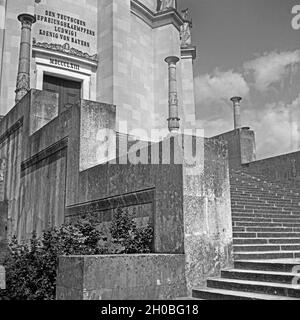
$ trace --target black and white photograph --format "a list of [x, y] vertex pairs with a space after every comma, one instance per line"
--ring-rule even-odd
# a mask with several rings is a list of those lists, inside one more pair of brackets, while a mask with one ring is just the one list
[[97, 308], [97, 316], [86, 319], [154, 318], [166, 316], [204, 318], [205, 301], [254, 300], [300, 300], [300, 1], [288, 0], [0, 0], [0, 314], [7, 303], [27, 301], [77, 302], [76, 309], [85, 301]]

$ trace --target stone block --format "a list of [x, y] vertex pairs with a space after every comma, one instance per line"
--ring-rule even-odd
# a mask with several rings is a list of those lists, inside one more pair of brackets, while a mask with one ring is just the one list
[[187, 285], [189, 294], [191, 294], [191, 288], [205, 286], [207, 278], [220, 275], [221, 269], [232, 267], [233, 263], [232, 242], [231, 210], [230, 199], [230, 190], [227, 151], [222, 144], [216, 141], [205, 139], [204, 144], [204, 168], [200, 161], [199, 165], [193, 168], [184, 166], [183, 204], [184, 211], [186, 268]]
[[32, 90], [31, 93], [30, 117], [30, 134], [32, 134], [40, 129], [48, 123], [58, 116], [58, 101], [59, 97], [58, 93], [55, 93], [47, 91]]
[[80, 106], [81, 111], [80, 128], [80, 171], [86, 170], [90, 168], [109, 161], [116, 158], [116, 107], [112, 105], [83, 100]]
[[184, 255], [157, 255], [153, 254], [145, 255], [140, 255], [118, 255], [96, 256], [78, 256], [60, 257], [59, 262], [57, 289], [56, 295], [58, 300], [71, 300], [75, 299], [88, 300], [167, 300], [186, 295], [185, 267], [185, 260]]

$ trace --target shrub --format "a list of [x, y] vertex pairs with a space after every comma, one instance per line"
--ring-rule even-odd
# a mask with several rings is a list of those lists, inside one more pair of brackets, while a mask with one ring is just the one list
[[127, 210], [125, 211], [118, 209], [114, 216], [112, 224], [110, 230], [112, 239], [112, 243], [122, 247], [121, 253], [131, 254], [138, 253], [149, 253], [152, 251], [153, 229], [149, 225], [145, 227], [137, 228], [137, 227], [132, 217]]
[[151, 227], [137, 228], [132, 218], [127, 211], [118, 209], [113, 218], [110, 229], [110, 234], [103, 234], [96, 229], [97, 228], [88, 221], [82, 220], [73, 225], [64, 225], [60, 227], [45, 231], [39, 240], [35, 234], [33, 234], [29, 244], [20, 244], [14, 236], [9, 246], [9, 253], [6, 258], [4, 264], [6, 271], [7, 290], [0, 291], [0, 299], [21, 300], [55, 300], [56, 274], [58, 263], [58, 257], [61, 255], [86, 255], [111, 254], [150, 253], [152, 244], [153, 235], [153, 231]]

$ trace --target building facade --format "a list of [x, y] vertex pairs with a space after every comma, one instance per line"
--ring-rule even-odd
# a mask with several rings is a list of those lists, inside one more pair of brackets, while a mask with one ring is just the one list
[[30, 87], [34, 89], [59, 92], [59, 98], [62, 109], [67, 104], [73, 104], [78, 98], [117, 105], [117, 128], [121, 133], [126, 128], [145, 135], [149, 138], [151, 129], [165, 128], [168, 115], [168, 69], [164, 59], [169, 56], [181, 57], [178, 67], [178, 88], [179, 116], [181, 120], [181, 127], [189, 129], [195, 125], [195, 108], [192, 64], [195, 57], [195, 49], [186, 37], [181, 41], [180, 33], [185, 21], [185, 15], [176, 11], [176, 1], [138, 0], [79, 0], [73, 3], [67, 0], [0, 0], [0, 65], [1, 71], [0, 86], [0, 113], [3, 117], [15, 105], [15, 93], [18, 68], [20, 40], [20, 23], [17, 18], [20, 13], [29, 13], [37, 18], [32, 27], [32, 37]]
[[[179, 13], [174, 0], [78, 0], [75, 4], [68, 0], [9, 0], [1, 2], [1, 51], [1, 112], [4, 117], [0, 122], [0, 261], [12, 236], [16, 235], [20, 241], [28, 241], [34, 231], [39, 235], [48, 228], [74, 222], [81, 217], [89, 217], [101, 228], [107, 228], [117, 207], [129, 210], [140, 225], [149, 224], [154, 228], [153, 254], [173, 254], [175, 261], [180, 261], [180, 270], [186, 270], [186, 275], [181, 276], [181, 284], [191, 289], [193, 285], [203, 285], [207, 277], [219, 274], [221, 269], [232, 265], [232, 234], [227, 151], [224, 143], [189, 134], [182, 134], [177, 128], [190, 129], [195, 127], [195, 110], [193, 76], [193, 62], [197, 53], [191, 42], [191, 24], [187, 11]], [[148, 133], [153, 129], [163, 129], [168, 132], [166, 137], [157, 142]], [[185, 156], [188, 149], [193, 162], [187, 161]]]

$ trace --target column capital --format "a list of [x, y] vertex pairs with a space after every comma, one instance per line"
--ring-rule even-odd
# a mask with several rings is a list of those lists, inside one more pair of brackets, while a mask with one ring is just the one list
[[175, 64], [175, 65], [181, 60], [176, 56], [170, 56], [166, 58], [165, 61], [167, 63], [170, 65], [171, 64]]
[[236, 97], [232, 97], [230, 100], [234, 103], [240, 103], [242, 100], [242, 98], [237, 96]]
[[27, 13], [23, 13], [18, 16], [18, 20], [23, 24], [21, 25], [27, 25], [31, 27], [36, 21], [36, 20], [35, 16], [32, 15]]

